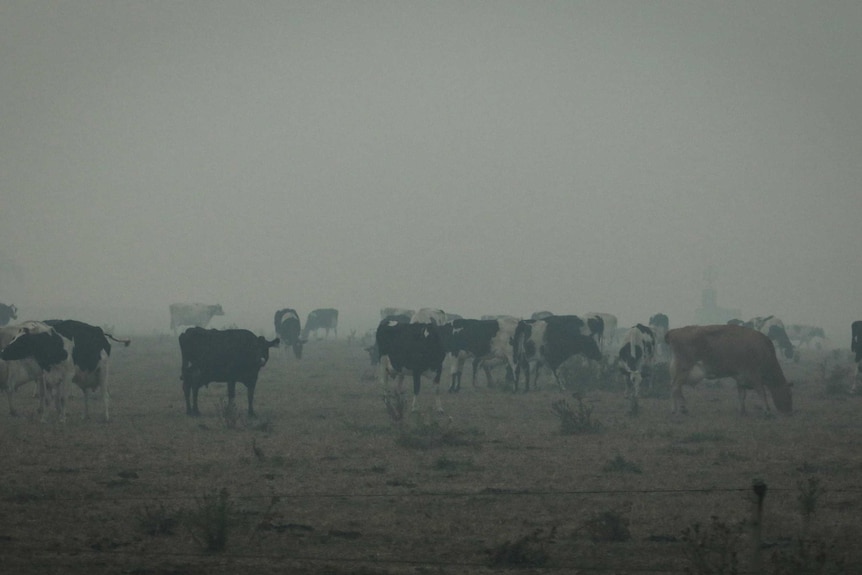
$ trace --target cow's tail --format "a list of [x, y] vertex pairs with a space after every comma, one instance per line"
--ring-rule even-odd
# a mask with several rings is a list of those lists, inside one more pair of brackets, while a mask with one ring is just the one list
[[125, 339], [117, 338], [111, 334], [107, 333], [103, 334], [108, 338], [116, 342], [121, 343], [126, 347], [130, 346], [131, 341], [129, 338]]

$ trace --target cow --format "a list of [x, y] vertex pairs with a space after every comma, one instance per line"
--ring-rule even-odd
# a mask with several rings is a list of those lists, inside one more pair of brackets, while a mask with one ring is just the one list
[[532, 313], [530, 319], [533, 320], [539, 320], [544, 319], [553, 315], [555, 315], [551, 312], [546, 310], [538, 311]]
[[401, 395], [404, 376], [407, 371], [411, 372], [413, 379], [413, 394], [412, 411], [417, 410], [421, 376], [426, 372], [432, 372], [435, 387], [436, 405], [438, 413], [443, 411], [439, 395], [439, 386], [446, 352], [439, 329], [435, 323], [402, 323], [391, 321], [382, 321], [377, 328], [376, 341], [380, 356], [380, 370], [381, 383], [385, 392], [388, 388], [388, 381], [391, 376], [397, 378], [397, 395]]
[[117, 338], [98, 327], [74, 320], [50, 320], [43, 322], [28, 322], [3, 351], [3, 360], [33, 358], [42, 370], [42, 416], [44, 421], [47, 413], [47, 403], [52, 396], [62, 421], [65, 421], [65, 402], [68, 392], [66, 385], [70, 381], [78, 385], [84, 396], [84, 419], [89, 417], [89, 391], [99, 390], [103, 402], [105, 422], [110, 420], [109, 410], [110, 396], [108, 386], [109, 358], [111, 351], [110, 339], [128, 346], [131, 340]]
[[476, 376], [479, 365], [483, 366], [488, 387], [492, 386], [491, 366], [493, 362], [506, 362], [508, 375], [513, 373], [514, 361], [512, 341], [518, 321], [515, 317], [491, 320], [458, 319], [440, 328], [446, 351], [454, 360], [451, 367], [451, 380], [449, 393], [460, 391], [463, 366], [468, 357], [472, 357], [472, 386], [476, 387]]
[[638, 323], [628, 330], [623, 340], [623, 344], [618, 354], [620, 368], [625, 377], [626, 383], [626, 397], [630, 398], [633, 413], [637, 411], [641, 383], [647, 377], [651, 377], [651, 368], [655, 350], [655, 336], [651, 328]]
[[197, 303], [174, 303], [169, 305], [170, 313], [170, 328], [175, 336], [179, 328], [184, 327], [197, 327], [206, 328], [213, 316], [223, 316], [224, 312], [220, 304], [213, 305]]
[[771, 315], [769, 316], [755, 317], [748, 321], [744, 322], [738, 319], [731, 319], [726, 324], [746, 327], [757, 330], [767, 336], [778, 347], [783, 351], [785, 358], [790, 359], [794, 358], [795, 354], [793, 344], [788, 336], [782, 320]]
[[616, 316], [612, 314], [603, 312], [591, 312], [585, 315], [588, 317], [593, 316], [598, 317], [602, 320], [603, 326], [600, 344], [600, 348], [604, 350], [606, 344], [611, 347], [615, 342], [615, 335], [617, 328], [618, 320]]
[[808, 325], [798, 324], [792, 324], [786, 327], [786, 332], [791, 342], [798, 347], [815, 347], [819, 349], [821, 345], [826, 338], [823, 328]]
[[746, 413], [745, 404], [746, 390], [753, 388], [762, 398], [765, 410], [770, 411], [766, 392], [769, 391], [776, 409], [783, 414], [792, 414], [792, 391], [777, 360], [774, 343], [764, 334], [749, 327], [730, 325], [709, 325], [705, 326], [690, 326], [668, 330], [665, 338], [671, 349], [672, 358], [670, 364], [673, 405], [673, 413], [687, 413], [681, 386], [685, 384], [694, 384], [705, 378], [711, 379], [730, 377], [736, 380], [741, 415]]
[[852, 321], [851, 328], [851, 352], [854, 353], [854, 362], [856, 366], [854, 381], [851, 387], [851, 392], [856, 394], [859, 383], [862, 378], [862, 320]]
[[[31, 381], [36, 382], [37, 387], [41, 388], [42, 370], [32, 356], [18, 360], [0, 360], [0, 389], [6, 392], [10, 415], [16, 416], [17, 412], [14, 406], [13, 396], [18, 389]], [[23, 330], [24, 325], [15, 325], [11, 326], [0, 327], [0, 352]], [[36, 325], [36, 322], [26, 322], [30, 325]]]
[[428, 308], [421, 308], [415, 312], [411, 318], [411, 323], [433, 323], [439, 327], [445, 325], [447, 322], [447, 315], [442, 309]]
[[668, 347], [665, 341], [665, 335], [669, 328], [669, 319], [667, 315], [663, 313], [659, 313], [652, 315], [649, 319], [648, 326], [653, 332], [656, 344], [655, 353], [655, 359], [664, 362], [668, 361], [669, 357], [669, 352]]
[[275, 313], [274, 320], [275, 333], [284, 344], [286, 353], [288, 347], [292, 348], [294, 355], [297, 359], [301, 359], [304, 344], [307, 341], [301, 337], [301, 324], [300, 319], [296, 311], [290, 308], [284, 308], [279, 310]]
[[17, 318], [17, 307], [14, 305], [7, 305], [0, 302], [0, 327], [7, 325], [10, 321]]
[[337, 340], [338, 310], [333, 308], [320, 308], [313, 310], [308, 314], [305, 327], [302, 332], [302, 338], [307, 340], [311, 332], [314, 332], [315, 337], [319, 338], [318, 333], [320, 329], [324, 329], [324, 338], [327, 339], [330, 331], [332, 329]]
[[[371, 330], [373, 342], [372, 341], [371, 345], [364, 347], [369, 356], [371, 366], [377, 366], [380, 362], [380, 353], [376, 337], [377, 329]], [[412, 311], [410, 315], [400, 314], [391, 315], [384, 318], [381, 321], [378, 325], [378, 327], [384, 323], [391, 324], [400, 323], [409, 324], [412, 316]], [[396, 309], [394, 308], [385, 308], [388, 309]]]
[[590, 360], [601, 361], [602, 355], [594, 338], [584, 333], [586, 322], [574, 315], [565, 315], [561, 316], [552, 316], [539, 320], [523, 320], [518, 323], [513, 338], [513, 350], [515, 365], [515, 378], [514, 389], [518, 389], [520, 370], [524, 369], [526, 374], [525, 391], [529, 390], [530, 376], [530, 364], [534, 365], [535, 376], [533, 384], [535, 389], [539, 365], [546, 365], [552, 372], [560, 390], [565, 390], [558, 371], [563, 363], [575, 355], [581, 355]]
[[234, 404], [236, 383], [241, 382], [246, 386], [248, 403], [248, 416], [252, 418], [256, 417], [253, 406], [256, 385], [260, 370], [269, 360], [269, 349], [279, 346], [279, 338], [269, 341], [262, 336], [256, 336], [250, 331], [242, 329], [215, 330], [192, 327], [183, 332], [179, 337], [179, 343], [181, 354], [181, 377], [187, 416], [199, 416], [198, 393], [200, 388], [212, 382], [227, 382], [228, 404]]
[[74, 378], [75, 368], [72, 357], [73, 349], [73, 342], [42, 322], [25, 322], [0, 353], [0, 357], [6, 364], [32, 360], [38, 369], [41, 420], [46, 423], [50, 404], [52, 400], [60, 422], [66, 422], [67, 384]]

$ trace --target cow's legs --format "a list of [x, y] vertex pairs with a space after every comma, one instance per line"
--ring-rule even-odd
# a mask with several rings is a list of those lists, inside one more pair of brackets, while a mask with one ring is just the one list
[[745, 401], [747, 393], [747, 389], [742, 381], [737, 381], [737, 388], [739, 405], [740, 415], [746, 415], [747, 413], [745, 406]]
[[684, 383], [690, 376], [690, 369], [684, 369], [678, 364], [676, 359], [672, 358], [670, 364], [672, 395], [673, 414], [687, 414], [687, 409], [685, 403], [685, 399], [682, 392], [682, 387]]
[[248, 414], [248, 418], [257, 418], [256, 414], [253, 409], [253, 403], [256, 386], [256, 382], [252, 382], [247, 384]]
[[420, 390], [421, 384], [421, 373], [417, 370], [413, 372], [413, 394], [412, 411], [417, 411], [418, 405], [418, 398]]
[[453, 356], [454, 360], [450, 369], [451, 379], [449, 390], [452, 393], [460, 391], [462, 371], [465, 358], [461, 352]]

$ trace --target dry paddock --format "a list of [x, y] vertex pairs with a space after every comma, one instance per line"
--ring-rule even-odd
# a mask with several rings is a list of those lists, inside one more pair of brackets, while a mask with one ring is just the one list
[[[30, 388], [15, 397], [23, 416], [0, 415], [2, 457], [0, 493], [0, 572], [25, 574], [325, 573], [657, 573], [708, 572], [696, 557], [717, 565], [737, 553], [740, 571], [778, 573], [801, 572], [799, 565], [821, 562], [839, 572], [862, 572], [862, 400], [828, 387], [833, 358], [807, 351], [799, 363], [784, 366], [794, 385], [796, 412], [792, 417], [765, 417], [751, 396], [749, 417], [738, 416], [734, 387], [724, 384], [687, 389], [690, 416], [671, 417], [668, 397], [643, 399], [639, 417], [630, 417], [620, 389], [591, 390], [585, 395], [592, 422], [602, 425], [595, 433], [565, 435], [551, 404], [561, 398], [576, 406], [574, 398], [553, 388], [545, 374], [542, 389], [522, 395], [465, 383], [460, 395], [442, 395], [447, 417], [432, 415], [432, 387], [425, 381], [418, 413], [398, 427], [387, 414], [378, 384], [369, 380], [366, 352], [343, 341], [311, 341], [301, 362], [276, 350], [261, 374], [255, 401], [259, 419], [232, 421], [221, 414], [225, 385], [213, 384], [201, 392], [202, 417], [192, 419], [184, 414], [175, 338], [136, 338], [129, 348], [114, 348], [111, 373], [112, 421], [82, 420], [81, 392], [75, 388], [66, 425], [38, 422]], [[760, 556], [753, 553], [753, 480], [766, 483]], [[224, 550], [206, 550], [205, 532], [222, 523], [228, 529]], [[245, 408], [245, 388], [239, 385], [239, 406]], [[808, 523], [799, 500], [809, 503]], [[226, 505], [219, 514], [220, 492]]]

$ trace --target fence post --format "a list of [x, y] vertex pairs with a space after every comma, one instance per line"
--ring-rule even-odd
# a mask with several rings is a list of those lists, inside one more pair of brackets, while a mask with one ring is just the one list
[[763, 566], [761, 553], [762, 549], [762, 534], [763, 506], [765, 497], [767, 490], [767, 485], [761, 480], [757, 479], [753, 481], [752, 487], [756, 497], [753, 517], [752, 522], [752, 538], [753, 544], [752, 567], [752, 571], [758, 574], [763, 573]]

